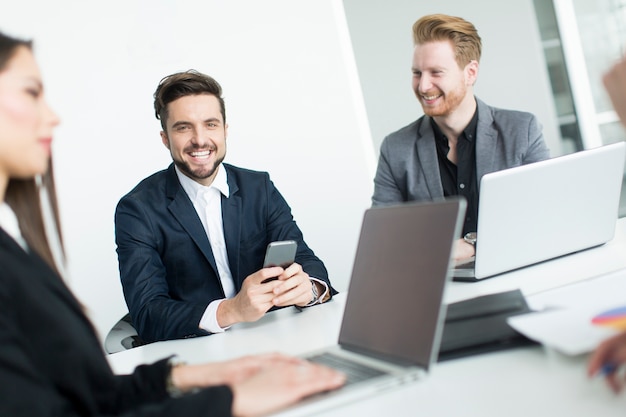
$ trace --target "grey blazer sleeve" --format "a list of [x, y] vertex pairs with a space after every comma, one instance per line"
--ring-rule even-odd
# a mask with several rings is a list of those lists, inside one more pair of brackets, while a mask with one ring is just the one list
[[388, 204], [407, 200], [401, 188], [397, 183], [393, 175], [391, 165], [393, 161], [389, 161], [393, 156], [390, 148], [388, 139], [387, 138], [382, 142], [377, 169], [374, 181], [375, 186], [372, 198], [372, 205], [376, 206]]
[[521, 164], [527, 164], [542, 161], [550, 158], [550, 154], [542, 132], [542, 127], [534, 115], [530, 119], [528, 141], [528, 147]]

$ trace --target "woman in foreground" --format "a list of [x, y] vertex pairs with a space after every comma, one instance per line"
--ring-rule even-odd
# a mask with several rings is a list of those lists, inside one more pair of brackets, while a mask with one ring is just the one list
[[[51, 164], [52, 130], [60, 122], [46, 103], [40, 74], [29, 43], [0, 34], [0, 416], [196, 416], [248, 416], [261, 415], [280, 409], [314, 393], [339, 387], [345, 379], [338, 373], [294, 358], [273, 354], [246, 357], [225, 362], [200, 365], [173, 365], [169, 359], [138, 367], [132, 375], [117, 376], [113, 374], [106, 360], [99, 341], [81, 306], [63, 282], [49, 242], [61, 242]], [[52, 228], [59, 236], [46, 236], [40, 201], [40, 189], [47, 191], [55, 222]]]

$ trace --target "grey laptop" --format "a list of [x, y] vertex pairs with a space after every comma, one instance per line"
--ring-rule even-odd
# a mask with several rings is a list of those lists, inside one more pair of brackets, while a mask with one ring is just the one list
[[424, 375], [437, 357], [444, 317], [442, 301], [445, 286], [451, 275], [451, 252], [455, 238], [460, 232], [460, 227], [465, 209], [465, 201], [456, 199], [435, 203], [427, 203], [371, 208], [365, 211], [344, 310], [338, 344], [305, 356], [309, 360], [340, 369], [348, 375], [348, 383], [338, 390], [311, 397], [288, 410], [289, 415], [315, 412], [414, 381]]
[[485, 175], [481, 180], [479, 206], [476, 254], [473, 262], [457, 266], [454, 271], [454, 280], [474, 281], [600, 245], [612, 239], [618, 214], [621, 185], [623, 180], [626, 144], [621, 142]]

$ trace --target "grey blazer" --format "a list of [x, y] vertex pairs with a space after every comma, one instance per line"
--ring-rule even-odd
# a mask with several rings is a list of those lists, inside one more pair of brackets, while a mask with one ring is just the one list
[[[434, 133], [432, 129], [429, 116], [424, 115], [416, 121], [386, 137], [382, 142], [377, 170], [374, 182], [375, 186], [371, 205], [382, 205], [400, 202], [431, 200], [443, 198], [443, 188], [440, 175]], [[478, 186], [483, 175], [496, 171], [548, 159], [549, 151], [543, 137], [541, 126], [534, 115], [529, 113], [495, 108], [487, 105], [476, 97], [478, 114], [478, 120], [476, 136], [476, 163]]]

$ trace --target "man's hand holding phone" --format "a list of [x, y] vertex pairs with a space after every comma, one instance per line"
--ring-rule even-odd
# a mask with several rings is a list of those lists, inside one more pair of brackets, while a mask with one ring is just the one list
[[224, 300], [219, 306], [217, 312], [217, 320], [219, 325], [224, 328], [240, 322], [252, 322], [258, 320], [270, 309], [275, 306], [287, 306], [291, 305], [306, 306], [312, 299], [312, 285], [308, 275], [303, 271], [301, 266], [294, 262], [297, 246], [296, 241], [280, 241], [270, 243], [267, 249], [263, 268], [247, 277], [243, 282], [241, 290], [232, 298]]
[[[294, 263], [297, 250], [297, 242], [293, 240], [288, 240], [284, 241], [279, 241], [271, 242], [267, 247], [263, 265], [263, 268], [266, 268], [278, 266], [284, 269], [286, 269]], [[263, 283], [278, 279], [278, 276], [265, 279]]]
[[[223, 329], [239, 322], [252, 322], [257, 320], [263, 316], [267, 311], [275, 305], [274, 302], [275, 294], [273, 289], [281, 283], [275, 278], [281, 275], [285, 271], [280, 267], [271, 267], [261, 269], [245, 278], [242, 284], [240, 291], [232, 298], [223, 300], [220, 304], [217, 310], [217, 322]], [[273, 280], [267, 280], [273, 278]]]
[[262, 282], [265, 283], [275, 280], [281, 281], [279, 285], [274, 287], [273, 292], [276, 296], [272, 303], [276, 306], [287, 306], [292, 305], [305, 306], [311, 301], [312, 297], [311, 281], [307, 273], [303, 271], [301, 265], [295, 263], [295, 257], [297, 249], [297, 243], [291, 239], [286, 241], [279, 241], [270, 243], [267, 248], [264, 263], [264, 269], [270, 267], [279, 266], [283, 268], [283, 272], [279, 276], [268, 278]]
[[274, 287], [273, 292], [275, 296], [273, 300], [273, 305], [281, 307], [295, 305], [303, 307], [310, 303], [313, 297], [312, 283], [308, 274], [302, 270], [301, 264], [293, 263], [278, 277], [277, 286]]

